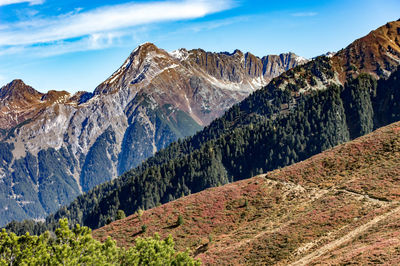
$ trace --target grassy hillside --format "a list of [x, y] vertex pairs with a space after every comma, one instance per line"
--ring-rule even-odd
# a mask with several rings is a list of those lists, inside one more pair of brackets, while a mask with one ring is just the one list
[[203, 191], [146, 211], [137, 213], [126, 218], [112, 223], [93, 232], [95, 238], [103, 240], [108, 236], [112, 236], [120, 246], [131, 246], [135, 237], [152, 235], [158, 231], [163, 237], [171, 233], [179, 250], [189, 247], [193, 255], [209, 264], [222, 263], [246, 264], [262, 263], [306, 265], [332, 263], [356, 263], [360, 264], [375, 263], [399, 264], [400, 258], [400, 123], [394, 123], [370, 134], [324, 152], [305, 161], [246, 180]]

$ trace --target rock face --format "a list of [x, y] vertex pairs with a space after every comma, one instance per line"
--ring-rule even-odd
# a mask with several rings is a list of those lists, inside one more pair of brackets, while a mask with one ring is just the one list
[[249, 94], [265, 85], [273, 78], [292, 67], [308, 61], [291, 53], [259, 58], [249, 53], [244, 54], [237, 50], [233, 53], [210, 53], [200, 49], [189, 51], [182, 49], [169, 53], [147, 42], [135, 49], [124, 63], [112, 76], [97, 87], [93, 93], [81, 92], [71, 95], [67, 92], [51, 91], [45, 94], [39, 92], [17, 79], [0, 89], [0, 131], [1, 135], [0, 150], [0, 226], [10, 221], [30, 218], [41, 219], [61, 206], [69, 203], [79, 194], [89, 190], [96, 185], [109, 180], [136, 166], [160, 149], [179, 138], [191, 135], [224, 113], [229, 107], [245, 98]]

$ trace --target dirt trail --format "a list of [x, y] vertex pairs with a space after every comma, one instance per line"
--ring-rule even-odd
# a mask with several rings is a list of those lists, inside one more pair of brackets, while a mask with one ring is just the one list
[[226, 252], [228, 251], [237, 249], [263, 236], [267, 234], [271, 234], [276, 232], [280, 230], [286, 226], [290, 224], [291, 221], [289, 221], [276, 228], [263, 231], [254, 236], [250, 238], [244, 239], [240, 241], [235, 244], [231, 245], [220, 250], [218, 251], [221, 252]]
[[[271, 234], [279, 231], [283, 228], [289, 225], [292, 221], [290, 219], [289, 221], [275, 228], [271, 228], [263, 231], [253, 236], [244, 239], [232, 245], [232, 244], [219, 250], [219, 252], [225, 252], [237, 249], [254, 241], [268, 234]], [[329, 193], [329, 190], [321, 189], [317, 189], [311, 193], [310, 194], [310, 199], [301, 203], [304, 205], [306, 204], [314, 201]], [[297, 184], [290, 182], [283, 182], [268, 178], [264, 175], [263, 177], [274, 183], [274, 184], [279, 183], [288, 186], [292, 186], [296, 188], [294, 189], [303, 188]], [[289, 190], [293, 192], [293, 189]]]
[[299, 260], [294, 262], [290, 265], [296, 266], [303, 265], [307, 265], [314, 260], [319, 257], [331, 250], [358, 236], [359, 234], [364, 232], [381, 221], [396, 213], [400, 213], [400, 205], [391, 211], [376, 217], [367, 223], [360, 226], [350, 232], [344, 236], [324, 246], [305, 256]]

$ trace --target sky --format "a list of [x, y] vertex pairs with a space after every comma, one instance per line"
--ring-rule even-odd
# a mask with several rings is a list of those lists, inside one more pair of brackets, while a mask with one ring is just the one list
[[150, 41], [165, 50], [170, 51], [181, 48], [193, 49], [198, 48], [215, 52], [240, 50], [252, 53], [260, 57], [270, 54], [277, 54], [291, 51], [303, 57], [310, 58], [331, 51], [337, 51], [376, 28], [386, 23], [400, 18], [400, 0], [319, 0], [315, 1], [289, 0], [282, 1], [260, 0], [141, 0], [134, 1], [120, 0], [0, 0], [0, 87], [18, 78], [42, 92], [50, 90], [65, 90], [72, 93], [83, 90], [92, 91], [115, 71], [138, 45]]

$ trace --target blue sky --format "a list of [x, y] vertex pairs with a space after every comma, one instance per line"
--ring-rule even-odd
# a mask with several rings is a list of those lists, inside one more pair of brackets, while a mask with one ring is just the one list
[[73, 91], [84, 90], [91, 91], [117, 69], [136, 46], [145, 42], [153, 42], [159, 47], [169, 51], [184, 47], [188, 49], [201, 48], [210, 51], [231, 51], [238, 49], [260, 56], [291, 51], [308, 58], [330, 51], [336, 51], [346, 46], [351, 42], [389, 21], [400, 19], [400, 0], [325, 0], [311, 1], [227, 0], [190, 0], [138, 1], [116, 0], [112, 1], [98, 0], [0, 0], [0, 87], [16, 78], [20, 78], [38, 90], [44, 92], [51, 89]]

